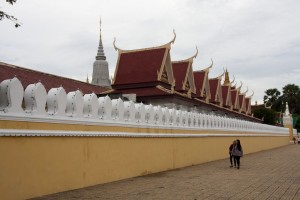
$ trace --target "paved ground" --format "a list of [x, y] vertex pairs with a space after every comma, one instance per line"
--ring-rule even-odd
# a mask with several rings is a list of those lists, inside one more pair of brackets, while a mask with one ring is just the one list
[[125, 200], [183, 200], [222, 199], [253, 199], [257, 200], [270, 199], [289, 199], [300, 200], [300, 145], [289, 145], [284, 147], [243, 156], [241, 163], [241, 169], [229, 168], [229, 160], [222, 160], [184, 168], [176, 170], [149, 175], [86, 188], [64, 192], [38, 198], [35, 200], [53, 200], [57, 199], [72, 200], [84, 199]]

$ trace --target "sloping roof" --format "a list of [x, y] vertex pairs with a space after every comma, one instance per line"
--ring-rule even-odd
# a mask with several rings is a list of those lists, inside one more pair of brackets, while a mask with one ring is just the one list
[[239, 98], [240, 112], [246, 112], [245, 101], [245, 95], [241, 94], [239, 94]]
[[173, 76], [174, 74], [175, 82], [175, 88], [173, 88], [177, 91], [183, 91], [185, 87], [184, 85], [188, 70], [189, 64], [188, 60], [183, 62], [172, 62]]
[[219, 84], [219, 80], [217, 79], [209, 79], [210, 89], [211, 97], [211, 101], [214, 102], [218, 102], [218, 89], [219, 85], [217, 84]]
[[72, 79], [64, 77], [54, 75], [21, 67], [0, 62], [0, 82], [7, 79], [11, 79], [16, 76], [21, 82], [24, 88], [24, 89], [30, 84], [41, 82], [44, 86], [46, 90], [47, 91], [48, 91], [52, 88], [56, 88], [62, 86], [65, 90], [66, 92], [75, 91], [78, 89], [84, 94], [88, 94], [93, 92], [97, 94], [108, 90], [110, 89], [106, 88]]
[[239, 104], [238, 95], [238, 91], [236, 89], [232, 89], [234, 90], [231, 90], [231, 99], [233, 107], [233, 109], [239, 109]]
[[203, 92], [202, 92], [204, 89], [203, 85], [205, 84], [205, 80], [206, 72], [204, 71], [195, 71], [197, 72], [193, 72], [194, 78], [196, 89], [196, 96], [199, 97], [203, 97]]
[[246, 110], [246, 114], [251, 114], [251, 98], [247, 97], [245, 98]]
[[138, 51], [120, 52], [119, 56], [113, 85], [118, 85], [138, 83], [144, 83], [157, 81], [158, 77], [158, 73], [162, 67], [167, 49], [168, 48], [159, 48], [155, 49], [147, 49], [142, 51]]
[[225, 106], [231, 106], [231, 97], [230, 86], [228, 85], [222, 85], [221, 88], [222, 88], [222, 92], [223, 104]]

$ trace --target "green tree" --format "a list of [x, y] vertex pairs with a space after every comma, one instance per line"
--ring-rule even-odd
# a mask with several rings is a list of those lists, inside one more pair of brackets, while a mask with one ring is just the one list
[[272, 88], [265, 91], [264, 99], [264, 102], [266, 106], [271, 106], [272, 109], [278, 112], [282, 111], [283, 107], [283, 99], [280, 92], [277, 88]]
[[[7, 12], [5, 12], [1, 10], [0, 11], [0, 21], [4, 19], [6, 19], [10, 20], [14, 23], [16, 28], [20, 26], [22, 25], [18, 22], [18, 19], [11, 15], [6, 13]], [[16, 3], [17, 0], [6, 0], [6, 2], [12, 5], [15, 3]]]
[[263, 121], [265, 124], [274, 125], [276, 124], [276, 112], [273, 110], [266, 108], [261, 107], [259, 108], [258, 108], [253, 111], [254, 117], [261, 119], [263, 119]]
[[300, 106], [299, 108], [300, 100], [300, 90], [299, 86], [298, 86], [294, 84], [289, 84], [283, 87], [283, 99], [287, 102], [288, 102], [289, 109], [291, 114], [295, 113], [300, 114]]

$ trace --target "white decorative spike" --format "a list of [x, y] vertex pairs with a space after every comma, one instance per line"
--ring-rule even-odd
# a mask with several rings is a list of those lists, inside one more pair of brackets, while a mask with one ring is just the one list
[[103, 120], [111, 120], [112, 116], [112, 100], [107, 96], [103, 97], [99, 97], [98, 100], [99, 107], [98, 110], [98, 117]]
[[112, 102], [112, 119], [115, 120], [122, 122], [124, 121], [124, 104], [122, 100], [122, 99], [118, 98], [120, 99], [113, 99]]
[[158, 125], [163, 125], [162, 120], [162, 110], [161, 106], [154, 106], [154, 123]]
[[152, 105], [151, 104], [149, 105], [145, 105], [145, 112], [146, 110], [145, 118], [145, 122], [149, 124], [153, 124], [154, 122], [154, 109]]
[[83, 106], [84, 104], [83, 97], [82, 93], [78, 90], [77, 91], [73, 91], [68, 93], [67, 96], [67, 103], [66, 112], [67, 116], [74, 117], [83, 117]]
[[138, 103], [140, 104], [135, 104], [135, 119], [136, 123], [141, 123], [141, 124], [145, 123], [146, 111], [145, 105], [142, 103]]
[[21, 83], [18, 78], [14, 77], [13, 79], [10, 79], [2, 81], [0, 85], [0, 110], [1, 110], [5, 112], [19, 113], [24, 111], [22, 108], [23, 94], [24, 96], [24, 89]]
[[94, 93], [90, 93], [92, 94], [85, 94], [83, 98], [84, 101], [83, 112], [84, 117], [95, 118], [99, 117], [98, 116], [98, 112], [99, 106], [97, 95]]
[[40, 83], [32, 84], [28, 85], [26, 89], [25, 90], [24, 98], [25, 106], [25, 112], [38, 115], [46, 115], [46, 111], [45, 109], [47, 98], [47, 93], [45, 87], [39, 82]]
[[133, 101], [125, 101], [124, 104], [124, 120], [128, 122], [134, 122], [135, 118], [135, 106]]
[[170, 113], [168, 108], [167, 107], [163, 107], [165, 108], [162, 108], [162, 123], [165, 125], [169, 126], [170, 124]]
[[54, 88], [50, 89], [47, 95], [47, 102], [48, 114], [51, 115], [65, 116], [66, 115], [65, 111], [67, 103], [67, 95], [63, 87], [58, 87], [60, 88]]

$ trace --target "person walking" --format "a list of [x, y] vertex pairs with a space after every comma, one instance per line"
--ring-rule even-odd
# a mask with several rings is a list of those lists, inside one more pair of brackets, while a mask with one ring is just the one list
[[237, 164], [237, 169], [241, 168], [240, 167], [240, 159], [243, 155], [243, 151], [239, 138], [238, 140], [237, 138], [236, 143], [232, 150], [232, 154], [234, 158], [234, 163], [236, 167]]
[[[234, 167], [233, 166], [233, 162], [234, 158], [233, 159], [232, 151], [235, 145], [236, 145], [236, 141], [234, 140], [232, 144], [230, 145], [229, 149], [230, 161], [230, 165], [231, 163], [230, 168]], [[235, 166], [236, 168], [236, 164], [235, 162]]]

